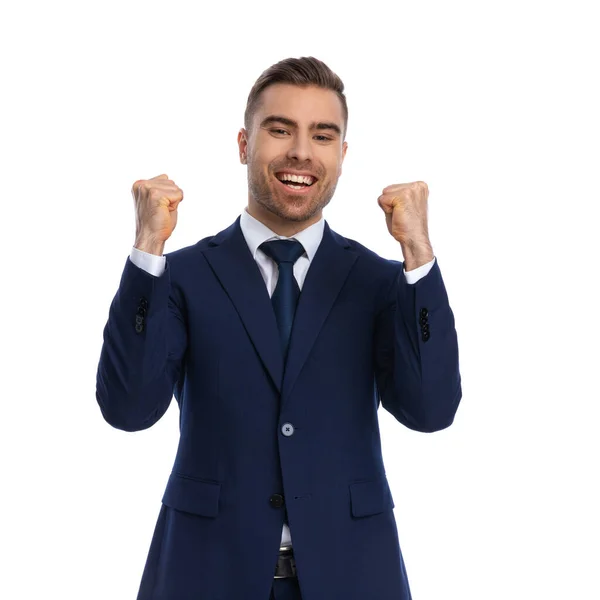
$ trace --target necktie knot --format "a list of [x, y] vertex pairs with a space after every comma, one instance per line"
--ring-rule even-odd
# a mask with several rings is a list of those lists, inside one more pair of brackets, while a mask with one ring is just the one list
[[278, 265], [282, 263], [290, 263], [294, 264], [304, 253], [304, 248], [301, 243], [296, 240], [274, 240], [272, 241], [264, 242], [259, 247], [264, 253], [275, 261]]

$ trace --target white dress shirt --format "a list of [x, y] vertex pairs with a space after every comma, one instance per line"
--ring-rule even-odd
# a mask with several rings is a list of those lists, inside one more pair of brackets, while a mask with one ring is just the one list
[[[267, 288], [270, 297], [272, 296], [278, 280], [278, 267], [274, 260], [267, 256], [259, 247], [263, 242], [275, 239], [295, 239], [301, 243], [306, 252], [295, 262], [293, 272], [301, 291], [308, 270], [322, 239], [325, 221], [323, 217], [317, 222], [289, 238], [278, 235], [261, 222], [249, 214], [245, 207], [240, 218], [241, 229], [250, 251], [258, 266]], [[150, 254], [133, 247], [130, 254], [130, 260], [140, 268], [155, 276], [161, 276], [165, 269], [166, 257]], [[407, 283], [414, 284], [429, 272], [435, 261], [435, 257], [429, 262], [408, 272], [404, 271]], [[291, 545], [291, 537], [289, 526], [284, 522], [282, 533], [281, 545]]]

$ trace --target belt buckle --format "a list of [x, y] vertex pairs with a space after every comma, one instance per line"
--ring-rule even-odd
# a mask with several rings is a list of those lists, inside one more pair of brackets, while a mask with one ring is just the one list
[[292, 546], [280, 546], [279, 554], [274, 577], [276, 579], [292, 577], [297, 576], [295, 561]]

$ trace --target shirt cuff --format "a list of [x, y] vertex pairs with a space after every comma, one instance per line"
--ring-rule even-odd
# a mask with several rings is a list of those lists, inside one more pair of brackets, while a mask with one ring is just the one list
[[157, 277], [162, 275], [166, 267], [166, 258], [164, 255], [160, 256], [143, 251], [133, 247], [130, 254], [130, 259], [136, 266]]
[[436, 260], [434, 255], [434, 257], [432, 260], [418, 267], [407, 272], [403, 267], [403, 269], [406, 280], [408, 284], [414, 284], [419, 280], [427, 275], [433, 266]]

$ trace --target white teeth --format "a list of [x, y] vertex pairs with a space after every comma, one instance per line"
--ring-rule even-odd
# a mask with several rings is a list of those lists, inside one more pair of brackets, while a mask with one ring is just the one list
[[309, 176], [300, 176], [284, 173], [276, 176], [282, 181], [289, 181], [305, 183], [305, 184], [310, 185], [313, 183], [314, 179]]

